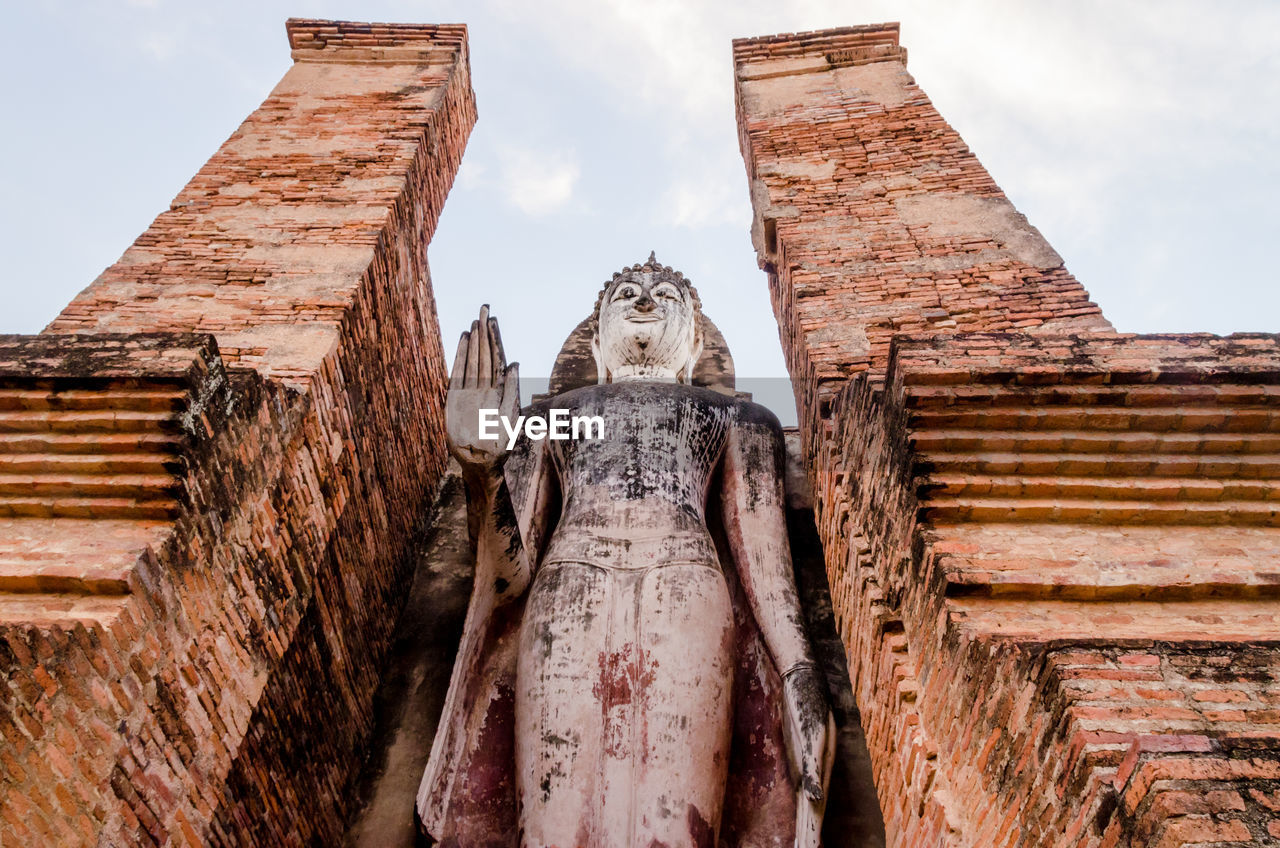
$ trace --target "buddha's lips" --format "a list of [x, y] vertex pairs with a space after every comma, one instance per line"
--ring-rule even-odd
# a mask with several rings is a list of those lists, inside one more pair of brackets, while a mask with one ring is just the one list
[[663, 316], [655, 315], [651, 313], [638, 313], [626, 316], [625, 320], [637, 323], [643, 323], [654, 322], [664, 320]]

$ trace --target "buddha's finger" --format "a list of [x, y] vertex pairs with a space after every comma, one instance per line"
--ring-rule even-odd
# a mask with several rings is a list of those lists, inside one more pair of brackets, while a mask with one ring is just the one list
[[510, 364], [505, 370], [502, 399], [502, 405], [504, 409], [504, 414], [509, 421], [514, 421], [518, 416], [520, 407], [519, 386], [519, 362]]
[[479, 347], [479, 359], [477, 365], [477, 384], [481, 387], [490, 387], [496, 385], [494, 378], [492, 355], [492, 348], [489, 327], [489, 308], [486, 304], [481, 307], [478, 321], [480, 334]]
[[467, 363], [470, 334], [464, 330], [460, 337], [450, 377], [450, 390], [459, 390], [465, 387], [465, 372]]
[[465, 384], [467, 388], [478, 388], [478, 373], [480, 337], [478, 321], [473, 321], [469, 335], [468, 354], [468, 360], [466, 369]]
[[493, 351], [493, 358], [494, 378], [496, 384], [503, 375], [507, 364], [499, 330], [498, 323], [496, 318], [490, 317], [489, 322], [490, 337], [492, 341]]
[[824, 798], [824, 793], [821, 785], [818, 781], [816, 775], [812, 772], [808, 772], [802, 779], [802, 785], [804, 790], [804, 794], [815, 803], [820, 803]]
[[825, 722], [810, 741], [804, 757], [805, 767], [803, 782], [810, 798], [816, 802], [820, 802], [824, 799], [823, 777], [824, 759], [826, 744], [825, 732], [826, 728]]
[[797, 848], [817, 848], [820, 842], [817, 810], [813, 806], [802, 794], [797, 799], [797, 807], [796, 828], [794, 844]]

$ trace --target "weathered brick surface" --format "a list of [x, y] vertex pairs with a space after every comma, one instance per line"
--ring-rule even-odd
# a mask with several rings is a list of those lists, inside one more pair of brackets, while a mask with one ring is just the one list
[[132, 248], [62, 312], [43, 336], [0, 340], [0, 621], [0, 660], [5, 682], [0, 840], [4, 845], [334, 844], [343, 832], [350, 788], [369, 729], [372, 695], [406, 580], [406, 544], [443, 468], [443, 366], [425, 252], [474, 118], [464, 28], [291, 21], [295, 66]]
[[799, 403], [806, 456], [839, 626], [865, 728], [891, 846], [1145, 846], [1277, 844], [1280, 670], [1276, 567], [1280, 545], [1280, 337], [1115, 335], [1039, 235], [1028, 228], [905, 72], [894, 26], [882, 26], [735, 42], [740, 130], [755, 204], [757, 249], [769, 280]]
[[[1217, 778], [1264, 790], [1280, 762], [1272, 705], [1280, 694], [1274, 571], [1280, 543], [1272, 504], [1269, 521], [1206, 519], [1196, 492], [1144, 492], [1142, 480], [1177, 479], [1205, 461], [1199, 450], [1222, 432], [1248, 433], [1255, 415], [1280, 409], [1273, 381], [1280, 359], [1277, 337], [1103, 337], [1039, 340], [968, 334], [934, 344], [912, 338], [895, 351], [883, 387], [864, 376], [854, 380], [832, 401], [833, 435], [822, 441], [812, 467], [832, 591], [872, 755], [892, 845], [1015, 845], [1160, 844], [1143, 834], [1182, 832], [1120, 765], [1128, 754], [1143, 762], [1178, 755], [1196, 760], [1202, 794], [1221, 791]], [[1127, 513], [1086, 511], [1059, 492], [999, 515], [936, 509], [938, 454], [924, 451], [941, 440], [939, 419], [919, 416], [920, 410], [1002, 414], [1030, 410], [1076, 416], [1081, 425], [1060, 432], [1109, 436], [1082, 423], [1103, 405], [1145, 411], [1177, 406], [1187, 413], [1172, 447], [1137, 429], [1124, 433], [1150, 440], [1141, 455], [1104, 445], [1066, 454], [1058, 443], [990, 447], [997, 438], [1037, 432], [970, 429], [952, 461], [982, 489], [976, 463], [1044, 462], [1046, 479], [1068, 482], [1111, 467], [1130, 498]], [[1043, 368], [1014, 366], [1037, 344], [1075, 349], [1070, 360], [1048, 347]], [[1162, 447], [1184, 464], [1147, 478]], [[1262, 839], [1265, 816], [1231, 814]], [[1143, 370], [1125, 370], [1139, 346], [1148, 352]], [[1093, 511], [1114, 503], [1102, 494], [1086, 499]], [[1142, 517], [1155, 506], [1165, 510], [1153, 524]], [[1012, 356], [988, 355], [997, 340]], [[1128, 811], [1115, 805], [1125, 792], [1132, 796]], [[1124, 464], [1135, 456], [1149, 457], [1139, 468]], [[1210, 421], [1197, 413], [1207, 408], [1222, 414]]]
[[837, 389], [840, 382], [865, 368], [882, 375], [892, 337], [901, 332], [1031, 329], [1064, 332], [1111, 328], [1079, 283], [1064, 268], [1061, 259], [1016, 209], [907, 73], [896, 24], [734, 41], [739, 133], [755, 210], [753, 238], [761, 265], [767, 272], [791, 374], [803, 376], [813, 397], [803, 397], [801, 414]]

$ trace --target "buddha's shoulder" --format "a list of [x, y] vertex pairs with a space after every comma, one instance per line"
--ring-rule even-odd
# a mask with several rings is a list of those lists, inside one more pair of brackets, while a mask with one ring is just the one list
[[673, 402], [684, 402], [720, 409], [733, 410], [740, 401], [736, 398], [708, 388], [675, 383], [650, 382], [627, 382], [585, 386], [565, 392], [540, 402], [543, 408], [573, 408], [606, 404], [643, 405], [651, 403], [661, 404]]
[[767, 430], [781, 435], [782, 429], [780, 421], [774, 412], [768, 408], [753, 401], [742, 398], [732, 398], [734, 417], [736, 423], [750, 427]]

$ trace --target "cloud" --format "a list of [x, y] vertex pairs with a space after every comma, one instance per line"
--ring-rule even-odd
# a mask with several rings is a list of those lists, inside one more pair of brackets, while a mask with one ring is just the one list
[[491, 6], [522, 39], [533, 38], [547, 54], [548, 61], [576, 76], [576, 81], [610, 106], [611, 116], [629, 122], [637, 115], [653, 116], [647, 126], [632, 126], [625, 144], [646, 148], [643, 157], [656, 156], [657, 163], [647, 215], [658, 223], [693, 229], [731, 224], [746, 227], [750, 219], [735, 121], [733, 70], [730, 46], [732, 38], [851, 23], [850, 16], [863, 17], [866, 10], [852, 10], [841, 0], [799, 0], [783, 14], [774, 0], [741, 0], [730, 7], [710, 0], [591, 0], [546, 0], [535, 7], [512, 0], [493, 0]]
[[665, 0], [634, 3], [623, 0], [594, 0], [588, 4], [575, 0], [547, 0], [534, 6], [513, 0], [498, 0], [496, 10], [527, 28], [542, 32], [546, 44], [563, 63], [580, 68], [618, 94], [679, 109], [684, 116], [695, 118], [724, 95], [720, 84], [730, 79], [725, 43], [715, 44], [716, 34], [708, 19], [712, 10], [705, 4]]
[[143, 35], [140, 39], [140, 44], [144, 51], [148, 53], [157, 61], [164, 62], [172, 58], [178, 53], [181, 41], [179, 34], [175, 32], [167, 32], [153, 31]]
[[500, 180], [508, 202], [526, 214], [535, 217], [540, 217], [563, 209], [573, 197], [574, 189], [580, 174], [580, 168], [575, 156], [571, 153], [510, 147], [504, 147], [498, 153], [501, 175]]
[[678, 226], [696, 228], [711, 224], [728, 223], [739, 223], [750, 220], [740, 207], [728, 202], [722, 185], [702, 185], [692, 182], [675, 182], [664, 193], [661, 212], [668, 223]]
[[748, 228], [752, 214], [744, 182], [742, 165], [735, 157], [723, 156], [715, 161], [699, 161], [691, 163], [702, 167], [681, 167], [669, 177], [669, 184], [660, 197], [656, 214], [659, 223], [694, 229], [729, 224]]
[[486, 183], [488, 168], [476, 158], [465, 157], [462, 162], [455, 178], [456, 184], [465, 189], [478, 188]]

